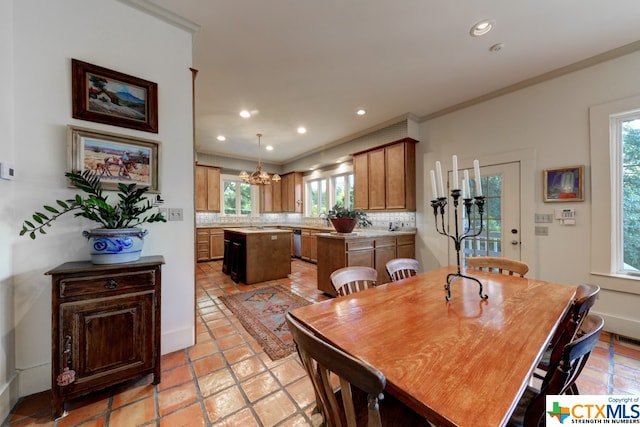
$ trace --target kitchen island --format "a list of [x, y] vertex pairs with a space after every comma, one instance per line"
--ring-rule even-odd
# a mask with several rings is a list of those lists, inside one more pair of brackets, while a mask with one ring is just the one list
[[274, 228], [249, 227], [245, 228], [224, 228], [224, 249], [223, 272], [230, 275], [231, 279], [235, 281], [250, 284], [287, 277], [291, 272], [291, 230]]
[[346, 234], [333, 232], [329, 233], [321, 233], [317, 235], [317, 288], [328, 295], [337, 296], [336, 291], [331, 283], [330, 276], [332, 272], [344, 267], [357, 266], [365, 266], [375, 268], [377, 272], [377, 284], [383, 284], [390, 281], [386, 268], [386, 262], [396, 258], [415, 258], [415, 231], [397, 231], [391, 232], [383, 230], [359, 230], [355, 232]]

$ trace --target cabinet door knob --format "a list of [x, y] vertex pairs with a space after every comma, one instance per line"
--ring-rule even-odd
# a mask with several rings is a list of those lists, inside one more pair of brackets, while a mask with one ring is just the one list
[[116, 280], [112, 279], [108, 279], [106, 285], [105, 283], [105, 288], [110, 289], [114, 289], [118, 286], [118, 282]]

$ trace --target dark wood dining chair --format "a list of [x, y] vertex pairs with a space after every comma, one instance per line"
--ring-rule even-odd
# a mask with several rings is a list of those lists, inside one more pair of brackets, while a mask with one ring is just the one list
[[[300, 359], [313, 386], [319, 411], [322, 415], [325, 427], [382, 427], [431, 426], [426, 420], [391, 396], [382, 394], [386, 384], [386, 379], [380, 371], [363, 361], [355, 358], [316, 336], [288, 312], [285, 318], [298, 352]], [[336, 388], [332, 380], [333, 376], [337, 377]]]
[[582, 323], [581, 336], [564, 346], [560, 358], [556, 363], [552, 363], [544, 378], [540, 390], [528, 387], [519, 402], [509, 422], [510, 427], [522, 426], [527, 427], [537, 427], [544, 424], [546, 404], [546, 395], [572, 394], [572, 387], [585, 365], [601, 334], [605, 322], [599, 315], [589, 314]]
[[[579, 332], [582, 324], [587, 316], [591, 308], [595, 303], [600, 290], [600, 286], [589, 284], [582, 284], [577, 288], [574, 300], [569, 310], [556, 329], [548, 347], [545, 352], [542, 359], [537, 368], [537, 372], [534, 375], [538, 378], [543, 378], [548, 370], [550, 366], [557, 364], [562, 355], [563, 349], [567, 344], [575, 339]], [[572, 390], [572, 394], [579, 394], [577, 387], [574, 383]]]
[[385, 264], [386, 269], [391, 281], [395, 281], [414, 276], [418, 273], [419, 265], [418, 261], [414, 259], [410, 258], [397, 258], [389, 261]]
[[510, 275], [512, 276], [516, 274], [523, 278], [529, 269], [528, 265], [524, 262], [517, 260], [502, 257], [486, 256], [479, 256], [475, 257], [469, 257], [465, 259], [467, 268]]
[[347, 267], [336, 270], [330, 275], [330, 279], [338, 296], [343, 296], [376, 286], [377, 282], [377, 272], [374, 268], [362, 266], [355, 266], [351, 267]]

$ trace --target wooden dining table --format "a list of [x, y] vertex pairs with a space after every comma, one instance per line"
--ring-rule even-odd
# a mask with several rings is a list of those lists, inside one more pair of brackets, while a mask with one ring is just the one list
[[545, 281], [470, 270], [464, 273], [480, 280], [488, 297], [485, 301], [479, 297], [479, 284], [472, 280], [459, 278], [451, 283], [451, 299], [447, 303], [444, 285], [448, 274], [457, 272], [457, 268], [448, 266], [349, 295], [294, 309], [289, 313], [320, 337], [348, 353], [380, 370], [387, 380], [385, 392], [391, 394], [434, 424], [440, 426], [496, 427], [506, 424], [525, 389], [556, 327], [569, 309], [577, 287]]

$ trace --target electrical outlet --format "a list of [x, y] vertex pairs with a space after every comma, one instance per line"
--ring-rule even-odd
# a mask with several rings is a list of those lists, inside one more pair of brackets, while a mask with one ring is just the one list
[[168, 220], [171, 221], [182, 221], [183, 219], [183, 209], [181, 208], [169, 208], [169, 215]]

